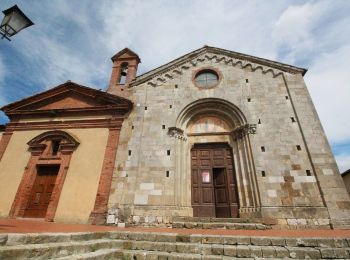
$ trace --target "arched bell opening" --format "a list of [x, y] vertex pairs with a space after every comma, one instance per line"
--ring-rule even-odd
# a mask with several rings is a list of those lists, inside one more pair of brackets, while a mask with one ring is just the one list
[[121, 85], [125, 85], [127, 77], [128, 71], [128, 64], [127, 62], [123, 62], [121, 65], [120, 69], [120, 73], [119, 84]]

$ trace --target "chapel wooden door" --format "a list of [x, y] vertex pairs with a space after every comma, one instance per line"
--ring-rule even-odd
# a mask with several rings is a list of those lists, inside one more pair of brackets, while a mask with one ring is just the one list
[[238, 217], [238, 209], [237, 188], [233, 164], [233, 160], [231, 148], [225, 143], [208, 143], [206, 144], [195, 144], [191, 151], [191, 169], [192, 199], [193, 215], [196, 217], [216, 217], [220, 218], [227, 217]]
[[59, 169], [58, 164], [53, 166], [37, 166], [37, 175], [33, 186], [28, 204], [23, 217], [43, 218], [45, 217], [47, 210], [55, 184], [56, 179]]
[[227, 218], [231, 216], [230, 211], [229, 199], [228, 194], [228, 189], [226, 177], [226, 173], [225, 168], [213, 168], [213, 181], [214, 189], [215, 207], [216, 217], [221, 218]]

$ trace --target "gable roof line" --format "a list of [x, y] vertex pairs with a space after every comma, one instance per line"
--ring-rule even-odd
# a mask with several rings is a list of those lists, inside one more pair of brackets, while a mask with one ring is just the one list
[[232, 51], [205, 45], [204, 47], [198, 49], [184, 55], [178, 58], [156, 68], [142, 74], [138, 76], [133, 80], [129, 86], [131, 87], [138, 84], [142, 83], [152, 78], [157, 75], [172, 69], [175, 67], [187, 62], [189, 59], [194, 58], [206, 52], [210, 51], [217, 54], [223, 54], [232, 57], [253, 62], [267, 66], [287, 72], [300, 73], [304, 76], [307, 71], [307, 69], [271, 60], [254, 56]]
[[[73, 88], [77, 88], [81, 90], [89, 91], [101, 96], [102, 97], [107, 99], [120, 100], [125, 102], [129, 104], [129, 105], [133, 103], [129, 100], [125, 98], [118, 96], [102, 91], [92, 88], [81, 85], [71, 81], [67, 81], [67, 82], [61, 84], [51, 89], [33, 95], [14, 102], [6, 105], [0, 108], [0, 109], [6, 113], [7, 112], [17, 108], [18, 106], [20, 107], [24, 105], [31, 100], [35, 102], [40, 102], [40, 101], [51, 97], [52, 95], [48, 97], [44, 95], [49, 93], [57, 91], [62, 88], [63, 89], [75, 91], [76, 89]], [[44, 98], [39, 98], [42, 96]], [[54, 97], [54, 92], [53, 95]]]
[[141, 62], [141, 60], [138, 55], [139, 54], [137, 54], [133, 51], [130, 49], [126, 47], [127, 48], [125, 48], [117, 53], [111, 57], [111, 59], [114, 63], [115, 58], [116, 59], [123, 54], [128, 52], [129, 53], [134, 56], [138, 58], [136, 59], [140, 60], [138, 61]]
[[342, 177], [344, 177], [350, 173], [350, 169], [347, 170], [342, 173], [341, 174]]

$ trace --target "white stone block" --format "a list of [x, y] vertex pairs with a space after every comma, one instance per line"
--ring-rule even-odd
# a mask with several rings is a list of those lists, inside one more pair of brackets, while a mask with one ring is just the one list
[[307, 223], [306, 219], [297, 219], [297, 223], [300, 225], [307, 225]]
[[162, 195], [162, 190], [152, 190], [150, 193], [150, 195], [158, 195], [158, 196]]
[[293, 177], [298, 176], [299, 176], [301, 171], [299, 170], [291, 170], [290, 172], [291, 176], [295, 176]]
[[140, 221], [140, 216], [133, 216], [133, 222], [135, 223], [139, 223]]
[[297, 225], [298, 223], [297, 219], [287, 219], [288, 226], [289, 225]]
[[139, 205], [144, 205], [148, 204], [148, 195], [144, 195], [136, 194], [134, 200], [134, 204]]
[[118, 222], [117, 227], [121, 228], [125, 228], [125, 223], [119, 223]]
[[329, 219], [318, 219], [319, 226], [320, 225], [329, 225], [330, 222]]
[[121, 171], [120, 173], [120, 177], [126, 177], [126, 171]]
[[334, 173], [332, 169], [323, 169], [323, 174], [326, 175], [334, 175]]
[[322, 164], [326, 162], [327, 161], [323, 158], [315, 158], [314, 161], [314, 163]]
[[283, 183], [284, 181], [284, 180], [283, 176], [271, 176], [273, 177], [268, 177], [268, 182], [271, 183]]
[[148, 223], [152, 223], [156, 222], [156, 217], [154, 216], [148, 216]]
[[115, 222], [115, 215], [108, 215], [107, 220], [107, 224], [114, 224]]
[[277, 197], [277, 191], [275, 190], [267, 190], [268, 197]]
[[163, 221], [163, 218], [160, 216], [157, 217], [157, 222], [160, 223], [164, 222]]
[[141, 183], [140, 185], [140, 189], [143, 190], [154, 190], [154, 183]]
[[316, 180], [315, 176], [296, 176], [298, 177], [294, 177], [295, 182], [304, 183], [309, 183], [316, 182]]

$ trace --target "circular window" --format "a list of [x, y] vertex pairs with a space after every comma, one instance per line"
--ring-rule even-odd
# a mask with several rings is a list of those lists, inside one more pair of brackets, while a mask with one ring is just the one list
[[219, 78], [216, 72], [209, 70], [204, 70], [206, 71], [201, 71], [196, 74], [195, 78], [195, 82], [198, 87], [205, 88], [209, 88], [213, 87], [218, 84]]

